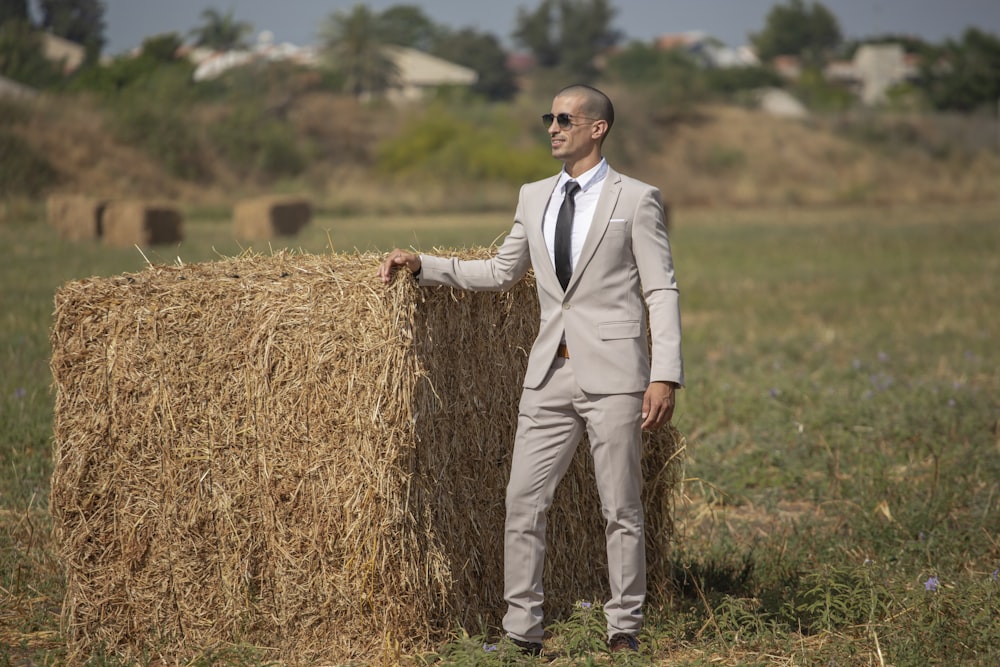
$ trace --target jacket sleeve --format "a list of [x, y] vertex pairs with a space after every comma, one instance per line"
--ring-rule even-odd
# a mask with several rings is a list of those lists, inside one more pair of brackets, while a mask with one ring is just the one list
[[684, 379], [681, 346], [681, 326], [679, 302], [679, 290], [675, 277], [674, 268], [660, 191], [651, 187], [640, 199], [636, 210], [632, 232], [632, 243], [645, 301], [648, 309], [651, 339], [651, 381], [671, 381], [684, 385]]
[[422, 286], [440, 285], [463, 289], [482, 291], [499, 291], [509, 289], [526, 274], [531, 265], [531, 259], [525, 229], [521, 219], [521, 207], [519, 203], [515, 220], [511, 230], [492, 258], [480, 260], [464, 260], [453, 257], [442, 257], [431, 255], [421, 255], [421, 269], [417, 282]]

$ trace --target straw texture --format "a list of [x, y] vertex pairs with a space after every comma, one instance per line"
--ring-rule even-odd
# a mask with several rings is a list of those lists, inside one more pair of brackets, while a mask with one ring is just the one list
[[[141, 273], [69, 282], [56, 293], [51, 365], [56, 392], [51, 510], [67, 583], [62, 622], [71, 661], [81, 661], [101, 643], [128, 659], [152, 656], [165, 663], [181, 663], [204, 648], [242, 642], [269, 649], [267, 656], [289, 662], [389, 664], [446, 639], [460, 624], [472, 631], [498, 626], [502, 613], [502, 547], [503, 501], [521, 381], [539, 317], [531, 276], [507, 293], [466, 293], [443, 288], [421, 289], [405, 278], [385, 287], [374, 277], [380, 257], [368, 254], [318, 256], [281, 253], [184, 266], [154, 266]], [[566, 613], [577, 599], [602, 600], [607, 595], [603, 529], [588, 449], [582, 445], [552, 509], [545, 580], [550, 618]], [[672, 533], [672, 503], [684, 438], [667, 428], [648, 441], [645, 461], [651, 589], [666, 580], [665, 550]]]

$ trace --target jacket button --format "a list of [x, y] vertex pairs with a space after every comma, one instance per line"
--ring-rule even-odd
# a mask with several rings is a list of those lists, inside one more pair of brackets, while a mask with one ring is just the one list
[[571, 304], [569, 303], [564, 303], [563, 306], [563, 310], [570, 310], [571, 308]]

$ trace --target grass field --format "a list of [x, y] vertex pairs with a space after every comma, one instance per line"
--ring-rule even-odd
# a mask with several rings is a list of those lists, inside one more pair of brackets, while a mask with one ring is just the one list
[[[671, 604], [650, 611], [642, 654], [632, 664], [711, 665], [1000, 665], [1000, 361], [1000, 204], [958, 207], [675, 212], [673, 243], [682, 296], [688, 386], [680, 395], [675, 423], [688, 437], [686, 481], [678, 507], [680, 537], [672, 554], [674, 579], [653, 584], [673, 591]], [[54, 289], [69, 279], [142, 270], [144, 264], [205, 261], [243, 251], [229, 236], [227, 221], [190, 220], [182, 246], [145, 251], [61, 242], [42, 221], [0, 225], [0, 364], [0, 666], [62, 663], [58, 623], [63, 584], [51, 543], [47, 506], [52, 411], [47, 338]], [[319, 220], [291, 245], [312, 252], [488, 244], [506, 231], [509, 215], [467, 217]], [[547, 649], [557, 664], [608, 664], [601, 647], [600, 600], [581, 605], [575, 617], [552, 624]], [[489, 651], [495, 635], [464, 636], [415, 662], [447, 665], [504, 664], [503, 651]], [[260, 664], [260, 654], [242, 647], [204, 656], [192, 664]], [[113, 657], [96, 655], [90, 665], [119, 665]]]

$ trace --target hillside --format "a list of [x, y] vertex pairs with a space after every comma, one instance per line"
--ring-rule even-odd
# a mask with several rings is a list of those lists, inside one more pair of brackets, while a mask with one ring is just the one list
[[[995, 145], [995, 129], [977, 119], [945, 119], [926, 116], [787, 119], [740, 107], [710, 107], [680, 112], [628, 112], [644, 108], [639, 100], [621, 99], [618, 122], [608, 143], [608, 158], [621, 169], [660, 186], [673, 206], [760, 206], [972, 202], [1000, 199], [1000, 153]], [[485, 179], [466, 180], [423, 170], [417, 175], [388, 175], [377, 167], [380, 143], [405, 131], [406, 121], [423, 110], [362, 107], [356, 101], [313, 92], [282, 109], [281, 123], [305, 149], [306, 163], [296, 177], [263, 178], [211, 152], [198, 154], [196, 177], [181, 178], [149, 152], [121, 138], [108, 111], [84, 98], [42, 98], [25, 111], [11, 112], [7, 102], [0, 120], [0, 132], [12, 135], [41, 162], [50, 165], [54, 175], [32, 193], [0, 191], [0, 196], [40, 201], [51, 191], [88, 193], [103, 198], [141, 197], [172, 200], [189, 207], [225, 207], [241, 197], [272, 190], [309, 193], [322, 208], [341, 211], [375, 211], [504, 210], [511, 206], [517, 182]], [[186, 112], [185, 127], [197, 129], [224, 110], [208, 107]], [[536, 142], [534, 149], [544, 148], [544, 135], [533, 121], [521, 123], [524, 142]], [[537, 104], [521, 101], [505, 112], [514, 117], [530, 117]], [[390, 204], [383, 193], [389, 185], [396, 192]], [[169, 145], [175, 140], [165, 135], [159, 139]], [[252, 124], [243, 134], [254, 135]]]

